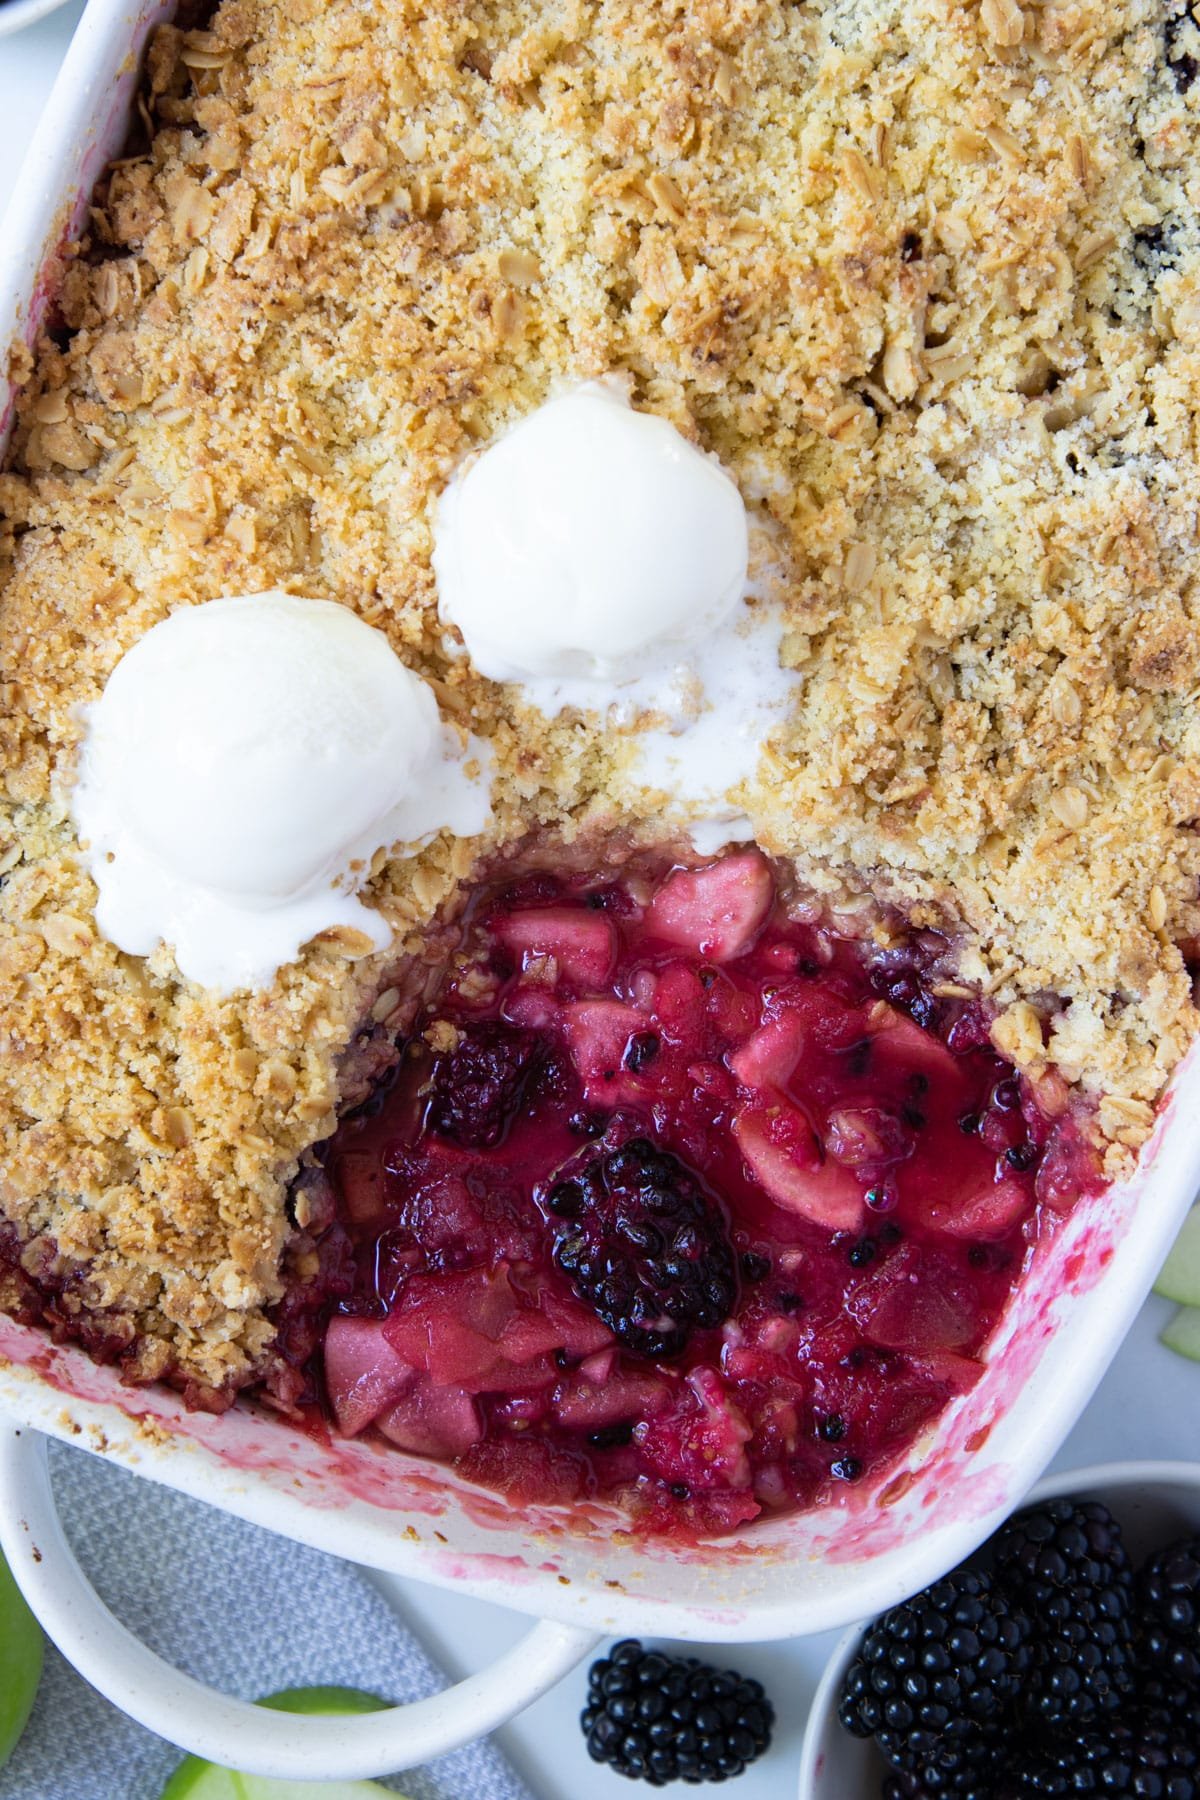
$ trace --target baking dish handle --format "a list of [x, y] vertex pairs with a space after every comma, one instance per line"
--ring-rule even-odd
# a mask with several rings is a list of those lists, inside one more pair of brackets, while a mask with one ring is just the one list
[[310, 1781], [353, 1780], [394, 1773], [431, 1761], [487, 1733], [517, 1714], [568, 1673], [597, 1642], [595, 1631], [544, 1620], [488, 1668], [431, 1697], [369, 1714], [306, 1716], [272, 1711], [222, 1694], [188, 1676], [149, 1650], [112, 1615], [89, 1583], [65, 1537], [51, 1489], [44, 1437], [36, 1432], [0, 1425], [0, 1542], [16, 1580], [50, 1639], [86, 1680], [122, 1711], [166, 1740], [205, 1759], [262, 1777]]

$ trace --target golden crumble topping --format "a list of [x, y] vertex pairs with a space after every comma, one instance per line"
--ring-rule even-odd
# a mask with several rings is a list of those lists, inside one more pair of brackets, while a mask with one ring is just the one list
[[157, 30], [147, 59], [142, 136], [106, 175], [62, 279], [61, 314], [27, 374], [8, 473], [0, 477], [0, 1209], [26, 1242], [26, 1267], [63, 1280], [62, 1308], [106, 1313], [127, 1332], [142, 1376], [179, 1368], [201, 1391], [244, 1379], [266, 1352], [289, 1226], [284, 1199], [306, 1150], [331, 1130], [347, 1050], [365, 1020], [402, 1025], [422, 991], [422, 932], [481, 848], [441, 841], [413, 861], [378, 864], [371, 890], [416, 969], [336, 940], [316, 944], [266, 992], [221, 1000], [179, 979], [167, 950], [142, 962], [98, 939], [66, 807], [81, 715], [124, 650], [177, 605], [278, 586], [351, 605], [436, 685], [443, 708], [494, 739], [502, 774], [495, 836], [637, 818], [614, 744], [575, 718], [547, 724], [445, 650], [430, 565], [432, 504], [458, 460], [572, 379], [625, 371], [636, 398], [725, 459], [785, 558], [788, 662], [804, 675], [799, 702], [744, 799], [762, 840], [838, 901], [868, 888], [964, 922], [963, 973], [997, 997], [996, 1042], [1024, 1066], [1047, 1060], [1094, 1097], [1114, 1172], [1148, 1130], [1153, 1105], [1196, 1024], [1180, 943], [1200, 935], [1198, 543], [1200, 292], [1199, 30], [1175, 0], [907, 0], [667, 0], [460, 0], [225, 0], [204, 31]]

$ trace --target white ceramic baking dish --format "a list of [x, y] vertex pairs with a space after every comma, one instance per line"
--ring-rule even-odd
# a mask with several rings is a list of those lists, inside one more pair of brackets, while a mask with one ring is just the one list
[[[591, 1507], [515, 1509], [496, 1496], [467, 1488], [444, 1469], [362, 1443], [316, 1443], [268, 1411], [240, 1406], [221, 1419], [187, 1412], [172, 1394], [131, 1390], [80, 1353], [0, 1318], [0, 1405], [29, 1430], [9, 1433], [0, 1448], [0, 1536], [22, 1586], [66, 1654], [117, 1703], [175, 1743], [267, 1775], [321, 1777], [393, 1770], [468, 1738], [515, 1711], [586, 1650], [596, 1632], [648, 1632], [676, 1638], [760, 1640], [825, 1630], [879, 1611], [962, 1559], [1028, 1490], [1084, 1407], [1140, 1305], [1200, 1181], [1200, 1053], [1191, 1053], [1134, 1180], [1081, 1207], [1039, 1255], [1009, 1309], [981, 1380], [888, 1475], [848, 1492], [841, 1504], [750, 1529], [733, 1539], [687, 1548], [633, 1540], [610, 1511]], [[267, 1715], [204, 1692], [126, 1641], [78, 1576], [53, 1519], [40, 1432], [71, 1438], [176, 1488], [305, 1543], [380, 1568], [468, 1591], [543, 1619], [520, 1654], [436, 1706], [364, 1717], [340, 1725]], [[158, 0], [92, 0], [31, 149], [0, 246], [0, 346], [16, 334], [30, 339], [56, 285], [60, 252], [101, 168], [121, 143], [139, 52], [151, 25], [170, 10]]]
[[41, 20], [65, 4], [67, 0], [0, 0], [0, 37], [14, 33]]

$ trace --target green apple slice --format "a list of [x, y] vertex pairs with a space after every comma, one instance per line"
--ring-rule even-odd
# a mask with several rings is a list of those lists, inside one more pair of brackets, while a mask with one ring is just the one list
[[367, 1691], [336, 1685], [326, 1685], [285, 1690], [262, 1699], [258, 1704], [273, 1710], [306, 1715], [368, 1713], [386, 1709], [391, 1703]]
[[1186, 1218], [1174, 1245], [1155, 1284], [1155, 1292], [1186, 1307], [1200, 1307], [1200, 1207], [1196, 1207]]
[[[189, 1756], [173, 1774], [160, 1800], [382, 1800], [386, 1800], [387, 1791], [374, 1782], [315, 1782], [274, 1780], [233, 1771]], [[384, 1709], [389, 1703], [364, 1691], [343, 1687], [325, 1686], [288, 1690], [268, 1697], [258, 1703], [274, 1710], [310, 1715], [325, 1715], [369, 1712]]]
[[40, 1628], [23, 1598], [4, 1560], [0, 1557], [0, 1766], [7, 1762], [23, 1731], [32, 1708], [42, 1672], [43, 1640]]
[[1200, 1306], [1183, 1306], [1160, 1334], [1160, 1340], [1166, 1347], [1190, 1360], [1200, 1362]]

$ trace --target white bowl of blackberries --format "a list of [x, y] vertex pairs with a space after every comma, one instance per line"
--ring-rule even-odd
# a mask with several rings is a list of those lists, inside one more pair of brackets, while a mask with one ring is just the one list
[[1200, 1800], [1200, 1464], [1122, 1464], [1051, 1478], [975, 1557], [927, 1589], [842, 1639], [814, 1701], [802, 1758], [800, 1800], [1043, 1800], [1092, 1795], [1137, 1800]]

